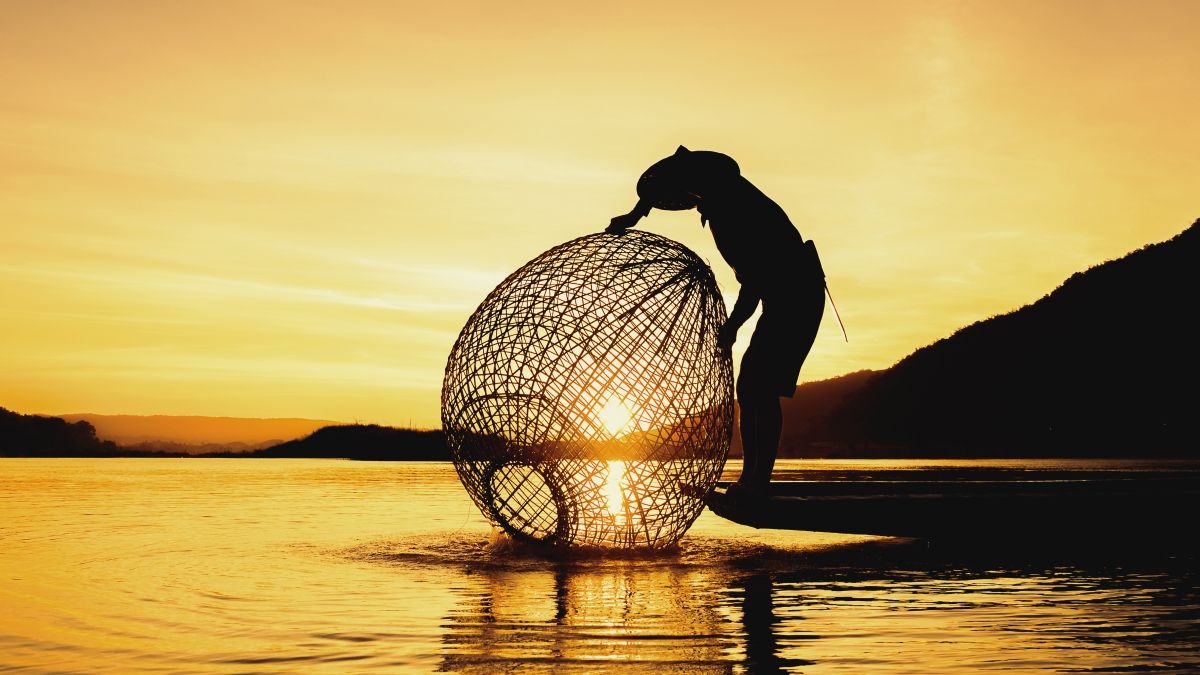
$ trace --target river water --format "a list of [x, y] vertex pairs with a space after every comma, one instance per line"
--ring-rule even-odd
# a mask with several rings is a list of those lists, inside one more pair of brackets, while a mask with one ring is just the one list
[[[1114, 542], [1109, 555], [1010, 551], [1004, 555], [961, 555], [933, 549], [919, 541], [743, 528], [705, 512], [675, 550], [643, 555], [548, 557], [498, 538], [466, 496], [449, 464], [185, 458], [0, 460], [0, 668], [38, 672], [705, 672], [906, 673], [1200, 671], [1200, 568], [1191, 552], [1138, 555]], [[946, 466], [955, 462], [783, 461], [781, 471]], [[1181, 536], [1195, 535], [1194, 516], [1181, 514]], [[1120, 469], [1129, 463], [1074, 462], [1070, 465]], [[991, 462], [999, 467], [1055, 463]]]

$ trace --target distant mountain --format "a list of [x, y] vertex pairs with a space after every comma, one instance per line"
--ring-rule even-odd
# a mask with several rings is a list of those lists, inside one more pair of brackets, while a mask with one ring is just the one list
[[1075, 274], [1047, 296], [1015, 311], [978, 322], [909, 355], [887, 370], [802, 385], [786, 411], [784, 456], [1183, 456], [1200, 457], [1200, 394], [1200, 351], [1195, 319], [1200, 261], [1200, 219], [1177, 236]]
[[[183, 444], [160, 441], [125, 446], [99, 438], [93, 425], [85, 420], [69, 421], [59, 417], [24, 415], [0, 407], [0, 457], [173, 457], [188, 456], [303, 458], [338, 458], [368, 460], [449, 460], [442, 431], [403, 429], [373, 425], [337, 425], [322, 427], [299, 439], [276, 443], [266, 448], [249, 448], [239, 443]], [[213, 419], [189, 417], [188, 421]]]
[[68, 457], [125, 456], [132, 454], [112, 442], [99, 439], [92, 425], [85, 421], [68, 422], [60, 418], [35, 415], [23, 415], [0, 407], [0, 456], [15, 457]]
[[829, 379], [806, 383], [798, 387], [793, 397], [781, 399], [785, 422], [780, 443], [782, 456], [806, 456], [794, 452], [798, 449], [820, 448], [829, 443], [825, 420], [844, 405], [848, 397], [860, 391], [865, 384], [882, 371], [862, 370]]
[[321, 427], [340, 424], [336, 421], [295, 418], [252, 418], [156, 415], [107, 415], [80, 413], [60, 416], [70, 422], [85, 421], [91, 424], [100, 438], [142, 450], [181, 452], [195, 454], [218, 451], [245, 451], [271, 446], [287, 440], [303, 437]]
[[439, 431], [401, 429], [371, 424], [373, 425], [340, 425], [321, 428], [302, 439], [290, 441], [250, 453], [246, 456], [260, 457], [313, 458], [342, 458], [362, 460], [450, 460], [443, 433]]
[[[793, 397], [781, 399], [785, 422], [780, 443], [782, 457], [805, 457], [814, 455], [814, 448], [821, 448], [828, 444], [829, 439], [824, 420], [844, 403], [847, 396], [859, 391], [865, 383], [881, 371], [863, 370], [828, 379], [806, 383], [798, 386]], [[731, 446], [731, 457], [742, 457], [740, 434], [735, 413], [734, 431]]]

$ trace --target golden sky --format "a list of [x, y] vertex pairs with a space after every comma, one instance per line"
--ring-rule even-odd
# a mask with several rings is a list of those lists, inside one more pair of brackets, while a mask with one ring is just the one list
[[[436, 427], [443, 366], [457, 332], [484, 295], [511, 271], [550, 246], [601, 228], [632, 205], [637, 175], [679, 145], [725, 152], [817, 242], [851, 339], [845, 344], [830, 311], [801, 377], [806, 381], [889, 364], [960, 327], [1033, 301], [1076, 271], [1178, 233], [1200, 215], [1200, 2], [603, 2], [0, 2], [0, 405], [17, 411], [305, 417]], [[653, 213], [642, 226], [686, 243], [713, 264], [729, 302], [737, 286], [695, 213]]]

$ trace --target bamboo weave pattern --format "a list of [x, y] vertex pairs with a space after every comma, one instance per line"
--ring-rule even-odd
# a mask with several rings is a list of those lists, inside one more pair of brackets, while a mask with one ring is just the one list
[[565, 546], [662, 547], [677, 541], [701, 512], [727, 458], [733, 415], [732, 360], [717, 347], [717, 332], [727, 315], [712, 270], [694, 253], [677, 242], [650, 232], [631, 230], [624, 234], [590, 234], [550, 249], [514, 272], [489, 294], [464, 326], [449, 356], [442, 393], [442, 422], [457, 472], [468, 493], [487, 518], [514, 537]]

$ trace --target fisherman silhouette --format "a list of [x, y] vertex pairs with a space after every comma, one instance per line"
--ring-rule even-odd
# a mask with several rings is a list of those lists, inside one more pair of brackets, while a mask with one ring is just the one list
[[741, 175], [739, 166], [730, 156], [710, 151], [691, 151], [681, 145], [674, 154], [657, 162], [644, 172], [637, 184], [638, 203], [629, 213], [614, 217], [605, 231], [616, 234], [631, 228], [653, 208], [668, 210], [698, 209], [702, 226], [708, 225], [721, 256], [734, 271], [740, 286], [737, 300], [717, 339], [721, 349], [730, 350], [740, 329], [761, 303], [763, 309], [742, 360], [736, 387], [744, 459], [742, 473], [729, 494], [767, 495], [782, 428], [781, 396], [793, 397], [800, 369], [813, 344], [824, 310], [825, 277], [813, 242], [805, 242], [782, 208]]

